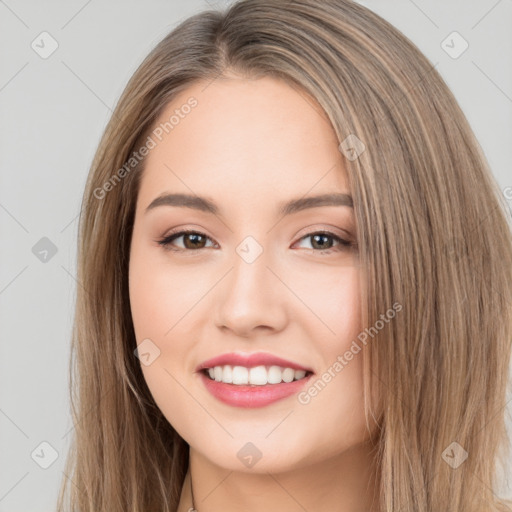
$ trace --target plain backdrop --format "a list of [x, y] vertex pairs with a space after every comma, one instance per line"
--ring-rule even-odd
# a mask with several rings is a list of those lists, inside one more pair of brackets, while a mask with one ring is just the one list
[[[2, 331], [0, 361], [0, 512], [50, 512], [54, 509], [72, 429], [68, 398], [68, 367], [70, 338], [76, 287], [76, 239], [81, 197], [92, 157], [111, 112], [132, 73], [151, 48], [182, 20], [203, 9], [227, 7], [228, 2], [211, 0], [147, 0], [70, 0], [66, 1], [0, 0], [0, 222], [2, 237], [0, 260], [0, 310]], [[503, 192], [512, 207], [512, 30], [512, 0], [368, 0], [360, 2], [388, 20], [410, 38], [437, 68], [457, 98], [477, 136]], [[511, 484], [505, 478], [496, 493], [511, 498]]]

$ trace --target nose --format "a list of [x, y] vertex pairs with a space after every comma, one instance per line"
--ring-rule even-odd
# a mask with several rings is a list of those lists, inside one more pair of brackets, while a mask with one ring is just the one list
[[220, 330], [230, 331], [238, 337], [249, 337], [267, 332], [277, 332], [285, 328], [288, 318], [286, 293], [290, 293], [277, 276], [278, 274], [266, 256], [265, 250], [255, 261], [248, 262], [236, 252], [233, 257], [231, 269], [218, 288], [215, 298], [215, 323]]

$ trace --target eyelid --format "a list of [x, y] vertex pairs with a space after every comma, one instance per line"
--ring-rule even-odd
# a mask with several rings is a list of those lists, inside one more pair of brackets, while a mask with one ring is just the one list
[[210, 248], [212, 247], [207, 247], [194, 250], [190, 250], [185, 248], [175, 248], [171, 246], [172, 239], [177, 239], [185, 236], [188, 234], [196, 234], [201, 236], [213, 242], [214, 245], [218, 246], [219, 244], [211, 237], [199, 229], [186, 227], [184, 228], [177, 228], [171, 231], [159, 239], [155, 240], [158, 244], [162, 246], [164, 250], [167, 250], [179, 252], [198, 252], [202, 249]]
[[299, 240], [306, 236], [324, 232], [343, 239], [350, 242], [355, 242], [353, 235], [348, 231], [336, 226], [323, 224], [313, 224], [302, 229], [296, 236]]
[[311, 238], [316, 235], [324, 235], [333, 239], [338, 242], [336, 246], [325, 249], [324, 250], [306, 249], [313, 252], [322, 253], [339, 252], [344, 249], [348, 249], [356, 246], [349, 236], [341, 236], [332, 231], [324, 229], [319, 229], [310, 231], [303, 235], [298, 238], [296, 242], [293, 243], [292, 248], [296, 245], [306, 239]]
[[193, 225], [185, 225], [187, 226], [182, 226], [166, 231], [166, 234], [161, 237], [160, 240], [168, 239], [176, 235], [181, 235], [189, 233], [193, 233], [198, 234], [211, 240], [216, 242], [212, 236], [208, 235], [202, 227], [197, 227]]

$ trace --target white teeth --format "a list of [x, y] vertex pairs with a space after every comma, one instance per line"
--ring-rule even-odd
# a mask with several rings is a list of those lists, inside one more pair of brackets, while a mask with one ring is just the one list
[[282, 380], [282, 371], [280, 367], [278, 366], [271, 366], [268, 371], [268, 383], [271, 384], [277, 384], [281, 382]]
[[[249, 384], [249, 373], [247, 367], [238, 366], [234, 366], [232, 370], [232, 383], [238, 385]], [[222, 367], [215, 367], [221, 369], [219, 370], [223, 371]]]
[[282, 382], [287, 383], [304, 378], [306, 374], [306, 370], [296, 370], [273, 365], [268, 367], [262, 365], [250, 368], [239, 366], [223, 365], [225, 366], [217, 366], [208, 369], [208, 373], [211, 379], [218, 382], [231, 383], [237, 385], [252, 385], [259, 386], [269, 384], [278, 384]]
[[282, 377], [284, 382], [292, 382], [294, 379], [294, 369], [289, 368], [285, 368], [283, 372], [282, 373]]
[[249, 380], [250, 384], [255, 385], [267, 385], [267, 371], [265, 366], [256, 366], [258, 367], [253, 367], [249, 369]]
[[233, 376], [232, 367], [228, 365], [223, 368], [222, 373], [222, 381], [225, 383], [232, 383], [233, 381]]

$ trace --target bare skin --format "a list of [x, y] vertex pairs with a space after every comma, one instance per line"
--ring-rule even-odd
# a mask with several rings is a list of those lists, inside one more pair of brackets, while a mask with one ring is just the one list
[[[156, 124], [167, 119], [193, 95], [199, 103], [149, 152], [139, 193], [130, 256], [130, 299], [137, 343], [149, 338], [161, 353], [150, 365], [142, 367], [146, 382], [163, 414], [190, 446], [190, 464], [178, 511], [185, 512], [191, 507], [190, 476], [193, 484], [195, 506], [199, 512], [274, 512], [376, 512], [376, 484], [371, 475], [372, 456], [363, 408], [363, 350], [356, 354], [340, 372], [332, 371], [338, 356], [345, 353], [361, 331], [360, 276], [353, 209], [346, 205], [317, 206], [283, 216], [278, 210], [280, 202], [328, 193], [350, 194], [346, 173], [335, 133], [321, 109], [310, 97], [278, 80], [267, 77], [251, 80], [234, 77], [190, 86], [171, 102]], [[297, 394], [258, 408], [237, 407], [221, 402], [208, 391], [196, 367], [204, 361], [225, 352], [266, 352], [311, 368], [315, 372], [305, 391], [330, 368], [331, 378], [321, 390], [300, 401]], [[208, 197], [220, 207], [217, 214], [180, 206], [160, 206], [144, 211], [162, 193], [180, 193]], [[254, 239], [251, 251], [260, 246], [262, 253], [249, 264], [236, 249], [248, 235]], [[262, 456], [251, 468], [237, 454], [250, 442]], [[198, 240], [186, 235], [177, 236], [167, 250], [157, 242], [180, 230], [192, 230], [204, 236]], [[321, 230], [330, 232], [326, 237], [315, 237]]]

